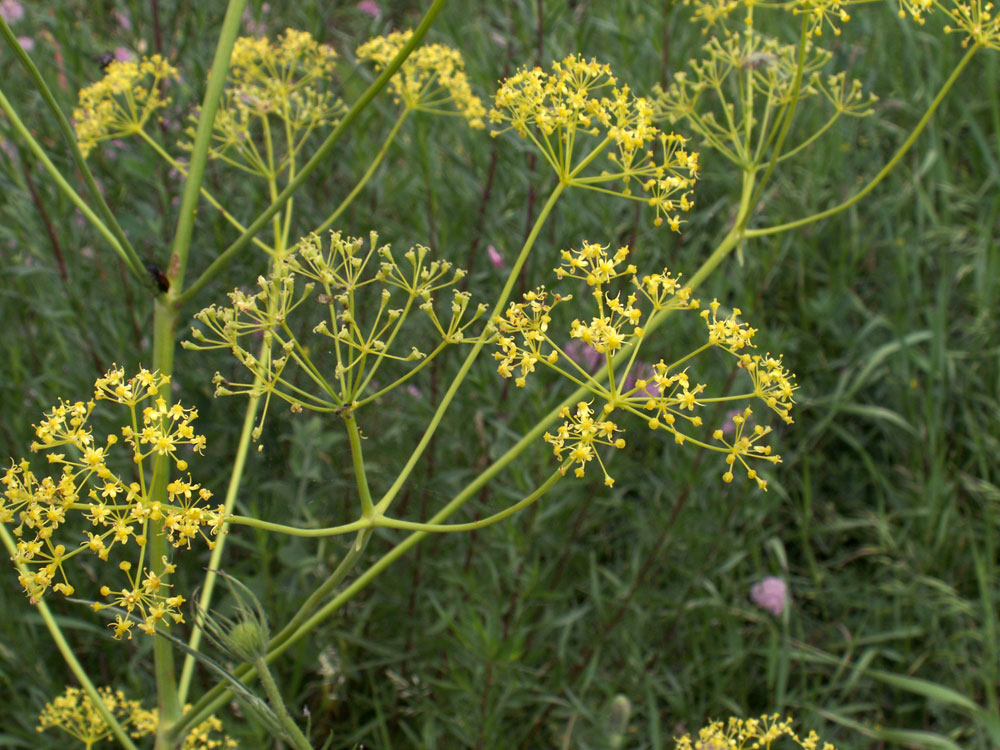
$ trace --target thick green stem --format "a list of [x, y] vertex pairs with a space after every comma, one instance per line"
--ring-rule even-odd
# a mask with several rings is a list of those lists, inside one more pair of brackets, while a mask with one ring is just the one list
[[[167, 273], [173, 287], [182, 288], [184, 275], [189, 255], [199, 197], [211, 142], [215, 118], [222, 95], [231, 56], [247, 0], [229, 0], [227, 7], [202, 103], [180, 206], [179, 217], [174, 238], [170, 263]], [[179, 301], [175, 299], [174, 304], [178, 309], [181, 305]]]
[[[162, 375], [171, 376], [173, 372], [178, 309], [174, 302], [175, 290], [182, 287], [184, 272], [189, 253], [198, 200], [211, 138], [214, 119], [222, 93], [231, 54], [247, 0], [229, 0], [203, 102], [184, 191], [167, 275], [171, 280], [171, 290], [154, 305], [153, 365]], [[181, 718], [181, 711], [172, 646], [165, 638], [156, 638], [154, 642], [154, 666], [158, 697], [159, 724], [157, 730], [155, 750], [173, 750], [175, 743], [171, 734], [172, 727]], [[165, 503], [170, 464], [169, 456], [158, 456], [154, 468], [154, 483], [150, 492], [152, 500]], [[158, 565], [169, 551], [163, 528], [163, 521], [150, 523], [149, 546], [151, 564]], [[169, 404], [172, 396], [168, 383], [159, 394]]]
[[381, 90], [408, 56], [419, 44], [442, 9], [447, 0], [435, 0], [430, 7], [408, 41], [399, 52], [349, 110], [312, 157], [282, 191], [267, 209], [254, 220], [243, 235], [230, 245], [174, 303], [180, 307], [192, 298], [233, 261], [254, 236], [258, 234], [312, 173], [323, 163], [341, 137], [363, 110]]
[[115, 238], [125, 257], [125, 261], [131, 272], [151, 289], [156, 288], [143, 266], [136, 252], [108, 206], [93, 176], [79, 147], [74, 130], [59, 106], [47, 84], [28, 54], [23, 49], [4, 19], [0, 16], [0, 32], [18, 60], [34, 83], [37, 90], [52, 113], [70, 149], [75, 163], [102, 218], [103, 224]]
[[[138, 750], [124, 729], [107, 707], [65, 638], [57, 622], [44, 600], [39, 600], [35, 605], [53, 640], [68, 666], [115, 737], [126, 750]], [[5, 524], [0, 523], [0, 536], [5, 547], [12, 557], [17, 554], [16, 544]], [[18, 568], [22, 573], [26, 571], [25, 566], [18, 564]]]
[[912, 146], [966, 66], [980, 47], [973, 43], [946, 81], [917, 125], [892, 158], [866, 186], [853, 196], [840, 204], [829, 209], [798, 220], [770, 227], [747, 230], [744, 235], [749, 238], [779, 233], [804, 226], [839, 213], [858, 202], [874, 189], [894, 168]]
[[[159, 720], [155, 746], [156, 750], [172, 750], [173, 744], [167, 739], [167, 733], [172, 725], [181, 717], [181, 707], [176, 686], [174, 656], [171, 644], [166, 638], [156, 637], [153, 644], [155, 678], [157, 690]], [[177, 317], [177, 313], [160, 299], [154, 305], [153, 329], [153, 367], [163, 375], [170, 377], [173, 371]], [[153, 477], [149, 490], [150, 500], [166, 505], [168, 484], [171, 461], [168, 455], [158, 455], [154, 461]], [[150, 521], [148, 536], [149, 566], [161, 566], [163, 558], [169, 558], [169, 547], [163, 526], [164, 521]], [[167, 382], [159, 394], [167, 404], [171, 403], [171, 388]], [[169, 576], [164, 573], [162, 577], [164, 584], [169, 585]]]

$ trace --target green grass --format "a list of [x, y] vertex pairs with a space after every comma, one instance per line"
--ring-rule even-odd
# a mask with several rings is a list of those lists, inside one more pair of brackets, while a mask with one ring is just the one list
[[[316, 743], [333, 733], [333, 748], [609, 748], [614, 695], [632, 702], [624, 748], [672, 748], [672, 738], [712, 717], [786, 711], [842, 748], [991, 748], [1000, 745], [997, 545], [1000, 436], [1000, 221], [1000, 102], [996, 53], [981, 52], [903, 163], [866, 201], [836, 217], [793, 232], [751, 241], [699, 293], [739, 307], [799, 376], [796, 423], [778, 431], [783, 463], [769, 473], [770, 493], [720, 482], [721, 461], [632, 430], [628, 449], [613, 456], [614, 490], [586, 481], [561, 482], [546, 500], [507, 522], [476, 534], [432, 537], [282, 660], [276, 673], [296, 717], [308, 706]], [[0, 404], [0, 454], [22, 457], [38, 416], [58, 398], [81, 398], [101, 367], [149, 363], [150, 303], [34, 165], [0, 155]], [[484, 256], [490, 244], [511, 260], [554, 181], [517, 140], [466, 132], [455, 122], [419, 118], [408, 125], [378, 176], [344, 217], [343, 229], [359, 235], [374, 227], [397, 248], [421, 242], [473, 269], [469, 288], [483, 297], [503, 279]], [[848, 122], [783, 168], [765, 195], [758, 226], [792, 220], [843, 200], [890, 158], [960, 57], [959, 38], [897, 20], [893, 5], [856, 7], [842, 37], [821, 40], [881, 99], [875, 119]], [[486, 96], [505, 72], [576, 51], [605, 60], [640, 93], [678, 70], [703, 41], [684, 8], [621, 0], [593, 5], [545, 0], [477, 6], [474, 25], [458, 2], [446, 9], [431, 36], [462, 48], [474, 87]], [[529, 265], [528, 279], [545, 279], [558, 251], [584, 239], [635, 246], [638, 260], [691, 273], [729, 227], [739, 187], [721, 160], [705, 153], [695, 212], [679, 237], [622, 202], [572, 193], [560, 203]], [[353, 495], [345, 440], [336, 422], [273, 413], [237, 511], [287, 523], [328, 524], [346, 521]], [[427, 518], [556, 401], [548, 380], [522, 391], [504, 387], [485, 361], [475, 368], [449, 422], [397, 502], [408, 519]], [[0, 578], [5, 615], [0, 624], [0, 747], [64, 747], [61, 738], [33, 730], [38, 711], [69, 679], [39, 620], [9, 572]], [[231, 534], [224, 568], [255, 590], [279, 625], [340, 558], [343, 542], [276, 539], [241, 529]], [[68, 110], [77, 89], [101, 74], [92, 57], [109, 46], [155, 40], [148, 5], [103, 3], [103, 14], [67, 0], [53, 14], [33, 7], [17, 32], [45, 27], [59, 46], [67, 87], [55, 90]], [[133, 143], [93, 160], [109, 201], [141, 255], [162, 264], [167, 254], [178, 183]], [[143, 638], [116, 644], [89, 610], [53, 603], [75, 651], [97, 681], [148, 699], [153, 689], [150, 646]], [[457, 365], [452, 359], [424, 374], [420, 400], [397, 391], [365, 429], [373, 490], [386, 489]], [[184, 400], [198, 406], [212, 457], [203, 481], [221, 494], [242, 421], [243, 402], [211, 399], [210, 374], [233, 367], [222, 358], [180, 352], [178, 379]], [[384, 96], [296, 203], [303, 229], [321, 220], [366, 166], [395, 116]], [[188, 80], [176, 92], [178, 122], [200, 91], [220, 14], [160, 1], [161, 44]], [[271, 9], [268, 28], [305, 27], [345, 54], [371, 34], [414, 23], [419, 11], [407, 2], [386, 2], [383, 21], [373, 22], [353, 7]], [[550, 452], [541, 444], [465, 509], [469, 517], [483, 516], [529, 490], [551, 471]], [[7, 56], [3, 90], [69, 171], [57, 132]], [[794, 604], [776, 619], [749, 601], [751, 584], [770, 573], [788, 579]], [[231, 241], [233, 234], [206, 207], [196, 228], [195, 271]], [[191, 312], [262, 272], [258, 256], [206, 289]], [[251, 216], [259, 196], [216, 168], [208, 182]], [[250, 723], [230, 715], [225, 721], [248, 748], [272, 746]], [[51, 45], [38, 32], [40, 64], [49, 81], [59, 80]], [[368, 80], [344, 65], [345, 99], [359, 94]], [[372, 563], [401, 536], [383, 532], [365, 552]], [[110, 10], [131, 9], [135, 30], [116, 32]], [[191, 565], [189, 592], [202, 573]]]

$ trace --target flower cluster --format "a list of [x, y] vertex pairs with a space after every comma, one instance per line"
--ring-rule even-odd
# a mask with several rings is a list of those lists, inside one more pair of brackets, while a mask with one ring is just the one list
[[[42, 732], [51, 728], [59, 728], [88, 747], [111, 736], [111, 729], [88, 695], [81, 688], [67, 687], [64, 692], [45, 705], [39, 716], [37, 731]], [[135, 737], [145, 736], [146, 713], [138, 701], [126, 699], [122, 690], [113, 690], [109, 687], [102, 687], [97, 690], [101, 699], [114, 718]]]
[[166, 106], [170, 100], [163, 95], [163, 83], [178, 76], [177, 70], [158, 54], [137, 61], [115, 60], [108, 64], [104, 78], [81, 91], [79, 95], [79, 105], [73, 112], [74, 127], [81, 151], [85, 158], [99, 142], [110, 139], [127, 137], [141, 131], [152, 115]]
[[[331, 46], [318, 43], [309, 33], [288, 28], [274, 41], [261, 37], [242, 37], [237, 39], [231, 54], [228, 78], [213, 125], [213, 141], [209, 156], [252, 174], [273, 178], [288, 168], [310, 135], [319, 128], [337, 123], [345, 108], [343, 102], [328, 89], [339, 56]], [[284, 139], [284, 152], [275, 158], [275, 144]], [[194, 127], [187, 132], [193, 143]]]
[[[703, 441], [690, 432], [705, 424], [700, 412], [705, 405], [758, 398], [789, 423], [795, 377], [784, 368], [780, 358], [751, 354], [756, 329], [739, 320], [739, 309], [721, 318], [717, 299], [702, 312], [707, 328], [707, 343], [674, 362], [643, 363], [638, 357], [654, 317], [673, 310], [697, 310], [701, 304], [670, 270], [639, 276], [626, 247], [610, 253], [605, 246], [584, 242], [579, 250], [563, 251], [561, 265], [554, 270], [559, 279], [580, 279], [590, 288], [597, 314], [587, 319], [574, 318], [568, 327], [571, 343], [562, 347], [553, 337], [553, 312], [557, 305], [574, 299], [539, 288], [524, 295], [494, 320], [498, 351], [494, 353], [499, 374], [522, 388], [537, 367], [546, 367], [590, 391], [602, 406], [579, 402], [575, 411], [563, 409], [563, 423], [554, 434], [545, 435], [564, 471], [575, 465], [575, 475], [583, 476], [587, 464], [595, 458], [597, 444], [620, 448], [625, 444], [617, 424], [606, 418], [618, 408], [643, 418], [650, 429], [670, 432], [678, 444], [689, 442], [726, 455], [727, 470], [722, 479], [732, 481], [732, 465], [738, 460], [761, 490], [767, 487], [750, 462], [777, 463], [781, 458], [760, 440], [771, 432], [771, 427], [748, 427], [749, 407], [733, 419], [735, 428], [731, 443], [722, 429], [712, 432], [713, 445]], [[694, 381], [685, 364], [708, 349], [720, 349], [735, 357], [736, 366], [749, 374], [753, 390], [736, 396], [707, 397], [707, 384]], [[609, 292], [608, 285], [628, 280], [636, 291], [626, 294]], [[600, 462], [608, 487], [614, 482]]]
[[[486, 110], [480, 98], [473, 93], [466, 77], [464, 61], [459, 51], [443, 44], [425, 44], [414, 49], [388, 83], [397, 102], [402, 102], [407, 109], [444, 114], [458, 114], [467, 120], [471, 128], [483, 129]], [[371, 61], [377, 70], [385, 68], [412, 36], [411, 30], [373, 38], [356, 49], [357, 59]]]
[[926, 16], [932, 13], [937, 7], [951, 20], [944, 28], [947, 33], [964, 33], [963, 47], [968, 45], [970, 41], [977, 45], [1000, 51], [1000, 15], [996, 14], [993, 3], [979, 0], [947, 0], [947, 2], [936, 2], [932, 0], [899, 0], [899, 17], [904, 18], [908, 15], [920, 25], [924, 25]]
[[[39, 717], [37, 731], [42, 732], [53, 728], [60, 729], [81, 742], [87, 748], [112, 736], [111, 728], [85, 691], [74, 687], [67, 687], [61, 694], [45, 705]], [[159, 722], [156, 710], [143, 709], [139, 701], [126, 699], [122, 691], [101, 686], [98, 692], [103, 703], [110, 713], [133, 738], [138, 739], [156, 732]], [[234, 750], [239, 746], [234, 739], [222, 734], [222, 723], [214, 715], [192, 729], [183, 742], [182, 750]]]
[[[608, 66], [574, 55], [553, 64], [551, 73], [538, 68], [524, 68], [502, 82], [489, 115], [491, 123], [501, 127], [491, 133], [495, 136], [510, 129], [535, 144], [560, 178], [571, 184], [646, 202], [656, 210], [657, 225], [665, 219], [676, 232], [681, 220], [678, 212], [691, 209], [690, 193], [698, 174], [698, 154], [686, 150], [686, 139], [676, 134], [663, 132], [653, 123], [653, 109], [649, 100], [634, 96], [628, 85], [619, 85]], [[604, 154], [608, 167], [595, 175], [584, 171]], [[632, 196], [632, 182], [638, 183], [644, 195]], [[608, 183], [621, 183], [615, 191], [603, 186]]]
[[[254, 377], [253, 383], [233, 383], [216, 374], [217, 395], [249, 394], [253, 396], [274, 395], [291, 403], [292, 409], [344, 413], [374, 399], [407, 381], [447, 345], [477, 342], [467, 331], [487, 310], [483, 304], [469, 311], [470, 294], [453, 289], [447, 315], [441, 315], [436, 305], [438, 294], [463, 278], [465, 272], [446, 261], [433, 260], [427, 247], [417, 245], [397, 260], [388, 245], [378, 246], [378, 234], [371, 232], [367, 249], [363, 240], [332, 231], [327, 248], [315, 233], [300, 240], [290, 254], [277, 263], [272, 276], [258, 278], [259, 291], [253, 295], [237, 290], [230, 294], [231, 306], [210, 306], [195, 316], [206, 330], [194, 329], [186, 349], [228, 349]], [[331, 342], [334, 361], [328, 377], [323, 375], [323, 363], [313, 361], [287, 323], [288, 314], [308, 301], [323, 312], [311, 331]], [[400, 333], [414, 307], [423, 313], [440, 342], [430, 354], [423, 353]], [[419, 363], [374, 394], [364, 397], [380, 367], [387, 363]], [[292, 383], [284, 371], [289, 364], [297, 365], [321, 391], [316, 395]], [[245, 348], [246, 338], [260, 334], [264, 345], [256, 354]], [[299, 292], [295, 281], [301, 278], [308, 281]]]
[[[625, 440], [614, 435], [621, 431], [615, 423], [609, 420], [598, 420], [594, 418], [594, 413], [587, 402], [579, 402], [572, 413], [567, 406], [562, 409], [560, 415], [566, 421], [559, 426], [555, 434], [548, 433], [544, 434], [544, 441], [553, 446], [553, 451], [558, 460], [562, 460], [565, 452], [567, 461], [560, 467], [563, 475], [571, 465], [576, 464], [575, 476], [582, 478], [585, 474], [585, 465], [596, 457], [604, 473], [604, 482], [606, 486], [613, 486], [615, 480], [609, 476], [601, 458], [595, 451], [595, 445], [603, 444], [619, 449], [625, 448]], [[605, 416], [611, 412], [610, 405], [604, 407]]]
[[[675, 124], [680, 121], [703, 138], [705, 144], [740, 167], [747, 168], [763, 157], [762, 144], [771, 143], [773, 131], [781, 123], [770, 115], [775, 109], [787, 106], [795, 94], [801, 100], [820, 95], [832, 106], [834, 113], [820, 130], [803, 138], [800, 144], [785, 146], [781, 159], [793, 155], [811, 143], [841, 116], [863, 117], [872, 114], [876, 97], [864, 95], [860, 81], [849, 81], [844, 72], [824, 76], [820, 72], [831, 59], [830, 53], [807, 42], [802, 62], [801, 86], [796, 89], [799, 60], [797, 47], [751, 31], [712, 38], [704, 45], [702, 57], [689, 62], [690, 72], [677, 72], [669, 88], [654, 87], [653, 104], [656, 118]], [[748, 86], [755, 96], [747, 97]]]
[[810, 731], [807, 736], [801, 737], [792, 729], [792, 720], [775, 714], [748, 719], [730, 718], [728, 722], [714, 721], [699, 731], [696, 737], [686, 734], [676, 739], [676, 750], [747, 750], [754, 748], [769, 750], [777, 740], [786, 737], [804, 750], [835, 750], [834, 745], [827, 742], [820, 745], [821, 740], [815, 731]]
[[836, 37], [841, 33], [840, 24], [850, 21], [850, 15], [845, 8], [851, 5], [859, 4], [865, 0], [776, 0], [776, 2], [761, 3], [754, 0], [684, 0], [684, 4], [693, 8], [693, 16], [695, 20], [704, 23], [703, 34], [718, 23], [723, 23], [738, 9], [742, 7], [746, 10], [745, 23], [748, 27], [753, 25], [753, 8], [760, 6], [779, 9], [797, 16], [806, 15], [806, 32], [809, 36], [816, 37], [822, 36], [824, 29], [829, 28]]
[[[0, 522], [14, 523], [20, 584], [35, 602], [50, 588], [69, 597], [75, 592], [63, 563], [86, 551], [107, 562], [115, 548], [126, 554], [134, 544], [139, 562], [120, 561], [118, 567], [125, 575], [128, 584], [118, 590], [106, 585], [100, 589], [108, 604], [94, 604], [97, 610], [114, 604], [126, 610], [113, 623], [116, 637], [129, 635], [136, 619], [143, 631], [152, 634], [158, 622], [182, 622], [181, 595], [170, 595], [166, 578], [174, 569], [166, 559], [149, 560], [145, 550], [150, 534], [164, 533], [175, 547], [189, 547], [192, 539], [201, 535], [212, 547], [213, 543], [204, 530], [217, 534], [225, 520], [222, 506], [208, 508], [211, 492], [187, 478], [178, 477], [169, 482], [165, 504], [151, 495], [152, 473], [146, 460], [167, 457], [179, 472], [186, 472], [189, 463], [179, 454], [182, 449], [202, 453], [206, 438], [195, 433], [192, 424], [198, 413], [177, 404], [170, 406], [158, 394], [169, 378], [144, 370], [126, 381], [123, 370], [116, 367], [95, 382], [94, 401], [69, 403], [60, 401], [35, 428], [36, 439], [31, 445], [32, 452], [47, 451], [48, 464], [61, 467], [57, 476], [37, 476], [26, 459], [11, 465], [0, 479]], [[121, 431], [135, 475], [127, 478], [111, 464], [120, 438], [111, 433], [100, 443], [88, 422], [100, 398], [128, 407], [132, 419]], [[69, 541], [69, 522], [75, 515], [91, 526], [75, 544]]]

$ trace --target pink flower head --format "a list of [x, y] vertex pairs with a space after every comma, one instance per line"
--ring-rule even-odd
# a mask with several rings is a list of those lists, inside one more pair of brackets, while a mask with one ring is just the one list
[[117, 61], [129, 61], [134, 59], [134, 55], [128, 48], [122, 47], [117, 47], [114, 51], [114, 59]]
[[564, 348], [565, 354], [587, 371], [591, 373], [596, 373], [604, 361], [603, 355], [579, 339], [574, 339], [567, 344]]
[[112, 16], [120, 28], [124, 31], [129, 31], [132, 29], [132, 25], [130, 17], [127, 12], [116, 10], [112, 11]]
[[30, 52], [34, 50], [36, 44], [35, 40], [31, 37], [25, 36], [16, 37], [18, 42], [25, 52]]
[[375, 0], [361, 0], [356, 6], [358, 10], [376, 20], [379, 20], [382, 16], [382, 10], [377, 1]]
[[498, 250], [492, 245], [488, 245], [487, 252], [491, 264], [496, 268], [503, 268], [505, 264], [505, 260]]
[[406, 385], [406, 389], [410, 396], [415, 399], [422, 399], [423, 395], [419, 388], [412, 384]]
[[639, 398], [646, 396], [650, 398], [658, 398], [661, 394], [659, 386], [651, 380], [655, 373], [653, 366], [651, 364], [642, 362], [636, 362], [626, 378], [622, 386], [622, 392], [627, 393], [635, 387], [638, 380], [644, 380], [648, 381], [645, 389], [632, 394], [632, 397]]
[[780, 577], [768, 576], [763, 579], [752, 587], [750, 595], [755, 604], [777, 616], [782, 614], [789, 602], [788, 586]]
[[0, 3], [0, 14], [7, 24], [12, 24], [22, 20], [24, 13], [23, 5], [17, 0], [3, 0]]

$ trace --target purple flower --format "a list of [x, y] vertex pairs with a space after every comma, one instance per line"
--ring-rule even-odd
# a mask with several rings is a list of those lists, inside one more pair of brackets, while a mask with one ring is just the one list
[[413, 384], [409, 384], [405, 387], [410, 396], [415, 399], [422, 399], [423, 395], [419, 388]]
[[565, 354], [587, 371], [591, 373], [596, 373], [604, 361], [603, 355], [579, 339], [574, 339], [567, 344], [564, 348]]
[[726, 421], [722, 428], [723, 434], [727, 435], [735, 433], [736, 426], [733, 421], [733, 417], [741, 415], [743, 411], [739, 409], [728, 410], [726, 417]]
[[[262, 21], [256, 21], [250, 7], [248, 6], [243, 13], [242, 19], [249, 34], [257, 36], [265, 35], [267, 29], [266, 24]], [[261, 15], [265, 15], [270, 12], [270, 7], [269, 3], [263, 3], [260, 9]]]
[[16, 38], [18, 42], [25, 52], [30, 52], [34, 50], [36, 44], [34, 39], [32, 37], [24, 36], [20, 36]]
[[11, 24], [18, 22], [24, 17], [24, 10], [22, 4], [16, 0], [3, 0], [0, 3], [0, 14], [6, 23]]
[[123, 31], [130, 31], [132, 28], [131, 20], [128, 13], [118, 10], [112, 11], [112, 16], [116, 22]]
[[645, 389], [632, 394], [632, 397], [641, 398], [644, 394], [650, 398], [658, 398], [661, 394], [659, 386], [651, 380], [655, 374], [654, 368], [651, 364], [643, 362], [636, 362], [626, 378], [622, 386], [622, 392], [627, 393], [635, 387], [638, 380], [644, 380], [648, 381]]
[[500, 253], [493, 245], [489, 245], [487, 249], [487, 253], [490, 261], [494, 268], [503, 268], [505, 264], [504, 258]]
[[129, 61], [134, 59], [133, 53], [128, 49], [124, 47], [117, 47], [114, 51], [114, 59], [117, 61]]
[[769, 575], [753, 586], [750, 593], [751, 598], [755, 604], [777, 616], [781, 615], [789, 603], [788, 585], [780, 578]]
[[382, 16], [382, 10], [377, 1], [375, 0], [361, 0], [356, 6], [358, 10], [376, 20], [379, 20]]

